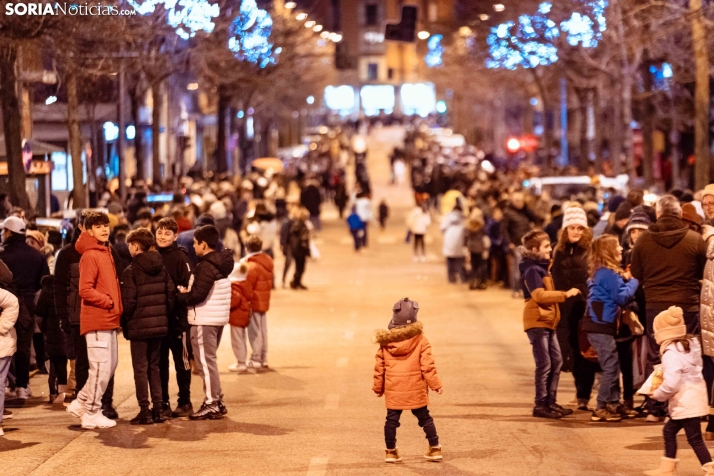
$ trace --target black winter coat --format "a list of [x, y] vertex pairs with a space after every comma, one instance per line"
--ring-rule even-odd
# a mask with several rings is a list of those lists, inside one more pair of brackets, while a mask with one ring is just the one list
[[582, 293], [559, 304], [561, 314], [561, 327], [568, 327], [570, 323], [576, 323], [582, 319], [585, 313], [588, 290], [587, 282], [589, 277], [587, 259], [589, 240], [585, 246], [581, 246], [582, 240], [578, 243], [567, 243], [564, 250], [556, 250], [553, 259], [551, 274], [554, 282], [555, 290], [566, 291], [572, 288], [578, 288]]
[[517, 247], [522, 245], [521, 240], [532, 228], [531, 224], [536, 222], [538, 219], [537, 215], [526, 205], [521, 209], [514, 208], [511, 204], [504, 211], [504, 215], [503, 224], [505, 235], [509, 242]]
[[37, 304], [36, 313], [42, 320], [40, 327], [44, 335], [45, 347], [45, 351], [49, 357], [62, 357], [66, 356], [65, 347], [65, 339], [64, 334], [61, 330], [59, 320], [55, 311], [54, 298], [54, 276], [49, 275], [42, 278], [42, 287]]
[[[182, 286], [187, 287], [189, 283], [191, 275], [191, 267], [187, 250], [175, 242], [167, 247], [158, 249], [164, 266], [175, 286]], [[185, 331], [189, 329], [187, 318], [187, 308], [177, 300], [174, 306], [169, 312], [169, 328], [172, 330]]]
[[0, 252], [0, 258], [7, 266], [13, 275], [13, 281], [25, 304], [31, 316], [35, 311], [35, 298], [36, 294], [41, 288], [41, 281], [43, 277], [50, 274], [46, 259], [42, 253], [26, 244], [25, 239], [25, 235], [18, 234], [14, 234], [5, 241], [3, 248]]
[[310, 256], [310, 249], [309, 245], [310, 233], [307, 225], [301, 220], [295, 219], [290, 222], [289, 229], [289, 236], [288, 240], [292, 256], [299, 257], [306, 257]]
[[216, 281], [227, 278], [233, 270], [234, 265], [233, 250], [224, 250], [222, 251], [213, 251], [203, 256], [194, 270], [193, 277], [193, 283], [189, 292], [178, 294], [178, 298], [185, 306], [192, 307], [198, 305], [205, 301], [214, 285]]
[[150, 251], [141, 253], [135, 256], [131, 264], [124, 271], [121, 281], [121, 290], [123, 307], [122, 322], [122, 327], [125, 337], [130, 340], [140, 340], [167, 336], [169, 327], [168, 316], [169, 310], [173, 308], [176, 297], [175, 288], [158, 252]]

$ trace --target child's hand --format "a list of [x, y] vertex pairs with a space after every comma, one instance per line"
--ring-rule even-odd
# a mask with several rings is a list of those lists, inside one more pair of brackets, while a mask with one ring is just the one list
[[565, 292], [566, 297], [568, 297], [568, 298], [576, 296], [580, 294], [581, 292], [579, 289], [575, 288], [571, 288], [571, 289]]
[[379, 392], [375, 392], [376, 397], [379, 398], [383, 396], [383, 393]]
[[434, 390], [437, 394], [441, 395], [443, 392], [443, 388], [439, 388]]

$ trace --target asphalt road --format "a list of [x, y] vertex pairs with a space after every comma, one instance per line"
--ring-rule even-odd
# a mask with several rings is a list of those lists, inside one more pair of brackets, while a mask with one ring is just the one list
[[[404, 244], [404, 217], [412, 202], [408, 186], [389, 186], [386, 153], [399, 134], [386, 130], [371, 139], [370, 168], [376, 188], [375, 202], [386, 197], [393, 210], [386, 231], [373, 231], [368, 251], [354, 254], [348, 232], [331, 207], [326, 208], [325, 228], [316, 241], [323, 257], [308, 264], [305, 282], [310, 291], [277, 290], [268, 316], [270, 373], [238, 376], [227, 371], [233, 359], [227, 332], [218, 353], [228, 415], [224, 420], [200, 422], [181, 420], [146, 427], [132, 426], [127, 422], [138, 410], [133, 387], [128, 343], [121, 341], [114, 400], [121, 418], [116, 429], [85, 431], [59, 406], [52, 407], [35, 397], [5, 425], [6, 437], [0, 439], [0, 473], [4, 476], [27, 475], [297, 475], [306, 476], [343, 475], [634, 475], [657, 465], [662, 452], [661, 427], [638, 420], [609, 425], [589, 423], [589, 414], [581, 412], [560, 421], [537, 420], [530, 416], [533, 393], [533, 362], [521, 322], [522, 303], [503, 290], [469, 291], [463, 286], [447, 285], [437, 226], [433, 226], [426, 245], [431, 259], [426, 263], [412, 263], [409, 245]], [[420, 302], [420, 319], [433, 346], [437, 368], [444, 382], [444, 395], [432, 394], [430, 408], [443, 444], [444, 462], [430, 463], [421, 458], [428, 445], [414, 417], [405, 412], [397, 440], [405, 462], [392, 466], [384, 465], [383, 419], [386, 413], [384, 402], [370, 391], [376, 345], [371, 342], [375, 329], [387, 327], [393, 302], [407, 296]], [[701, 474], [695, 456], [681, 435], [680, 475]], [[565, 373], [561, 380], [561, 404], [574, 397], [573, 377]], [[35, 396], [48, 391], [45, 379], [36, 375], [31, 384]], [[201, 380], [193, 377], [193, 403], [197, 409], [202, 397]]]

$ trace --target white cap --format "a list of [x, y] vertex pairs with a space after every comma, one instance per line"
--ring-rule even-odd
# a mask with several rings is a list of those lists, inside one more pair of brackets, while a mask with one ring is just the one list
[[22, 234], [26, 234], [26, 227], [25, 223], [22, 219], [12, 216], [5, 219], [2, 224], [2, 229], [7, 229], [15, 233]]

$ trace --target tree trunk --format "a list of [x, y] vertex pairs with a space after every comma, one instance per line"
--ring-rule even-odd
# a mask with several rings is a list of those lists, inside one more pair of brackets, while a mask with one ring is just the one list
[[216, 172], [219, 174], [227, 172], [226, 129], [227, 129], [226, 120], [227, 119], [226, 114], [230, 101], [230, 97], [222, 87], [219, 87], [218, 95], [217, 128], [216, 162]]
[[548, 113], [550, 110], [550, 102], [546, 87], [536, 68], [530, 68], [529, 71], [531, 71], [540, 95], [543, 107], [543, 143], [542, 145], [545, 152], [543, 168], [545, 172], [550, 172], [552, 165], [552, 155], [551, 150], [553, 142], [553, 132], [548, 122]]
[[590, 145], [588, 137], [588, 118], [589, 100], [590, 94], [588, 89], [576, 88], [576, 93], [578, 97], [579, 104], [580, 134], [579, 141], [580, 157], [578, 167], [581, 170], [586, 169], [589, 165]]
[[594, 127], [595, 135], [593, 148], [595, 155], [595, 171], [598, 175], [603, 173], [603, 157], [602, 153], [603, 147], [602, 148], [603, 136], [603, 118], [602, 95], [602, 87], [601, 82], [598, 82], [593, 95], [594, 118], [595, 122]]
[[709, 121], [710, 117], [710, 82], [706, 28], [704, 24], [702, 0], [690, 0], [691, 22], [695, 63], [696, 86], [695, 93], [695, 155], [696, 159], [695, 166], [695, 190], [701, 190], [709, 183], [710, 179]]
[[8, 165], [8, 179], [11, 204], [30, 210], [30, 204], [25, 185], [25, 174], [22, 159], [21, 117], [17, 92], [17, 79], [16, 72], [17, 48], [11, 45], [7, 45], [0, 48], [0, 101], [2, 110], [6, 152], [6, 158]]
[[68, 65], [67, 78], [67, 95], [68, 99], [67, 108], [69, 144], [73, 170], [73, 202], [74, 208], [85, 208], [87, 205], [85, 186], [83, 182], [82, 147], [82, 142], [79, 124], [79, 105], [77, 93], [77, 75], [72, 65]]
[[143, 95], [139, 86], [138, 85], [130, 91], [131, 105], [131, 112], [135, 127], [135, 134], [134, 143], [135, 151], [136, 175], [136, 179], [145, 179], [144, 168], [145, 157], [144, 150], [144, 138], [140, 115], [140, 110], [143, 100]]
[[161, 118], [162, 98], [162, 93], [161, 82], [159, 81], [152, 85], [152, 100], [153, 104], [152, 111], [152, 180], [154, 185], [162, 183], [161, 182], [160, 139]]
[[655, 129], [654, 124], [656, 111], [652, 99], [650, 95], [653, 90], [653, 81], [652, 74], [649, 70], [650, 65], [650, 61], [644, 61], [641, 70], [644, 81], [645, 98], [643, 100], [643, 115], [642, 128], [643, 148], [642, 167], [644, 179], [644, 185], [646, 188], [654, 185], [654, 178], [653, 167], [655, 158], [654, 145], [654, 135]]

